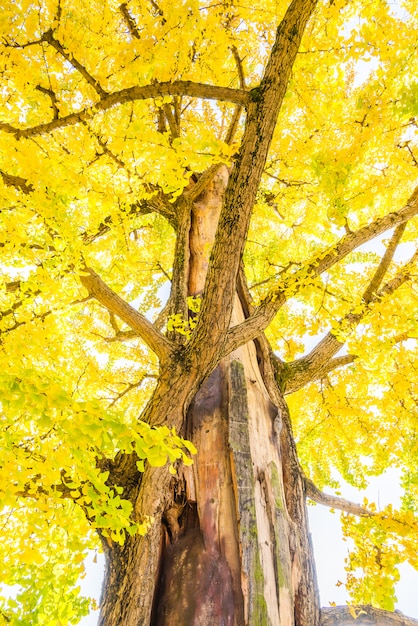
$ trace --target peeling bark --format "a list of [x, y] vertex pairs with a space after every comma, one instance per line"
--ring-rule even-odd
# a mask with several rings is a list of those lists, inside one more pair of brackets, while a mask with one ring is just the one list
[[[159, 586], [156, 593], [153, 626], [197, 626], [211, 624], [293, 626], [319, 626], [319, 601], [315, 585], [305, 585], [305, 574], [313, 575], [312, 556], [303, 491], [299, 505], [292, 501], [292, 520], [285, 494], [292, 486], [285, 488], [280, 443], [279, 410], [268, 394], [260, 370], [255, 346], [251, 343], [241, 348], [221, 363], [202, 386], [189, 410], [186, 434], [196, 445], [199, 452], [192, 468], [183, 468], [180, 488], [173, 489], [173, 497], [182, 493], [184, 508], [195, 511], [194, 516], [183, 514], [168, 529], [165, 536]], [[244, 316], [237, 297], [234, 319]]]

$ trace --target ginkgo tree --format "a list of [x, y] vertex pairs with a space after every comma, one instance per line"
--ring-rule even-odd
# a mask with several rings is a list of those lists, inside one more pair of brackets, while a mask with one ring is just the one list
[[[417, 332], [418, 94], [417, 72], [418, 8], [415, 0], [257, 0], [249, 3], [232, 0], [37, 0], [3, 0], [0, 16], [1, 357], [0, 387], [1, 435], [1, 624], [75, 625], [93, 606], [77, 587], [87, 551], [102, 547], [107, 563], [99, 619], [100, 626], [264, 626], [312, 626], [353, 623], [416, 624], [394, 612], [398, 565], [405, 561], [417, 568], [418, 448]], [[352, 599], [349, 607], [320, 608], [305, 500], [342, 510], [342, 529], [351, 546], [345, 583]], [[404, 493], [400, 509], [348, 502], [338, 491], [341, 478], [359, 488], [391, 466], [398, 468]]]

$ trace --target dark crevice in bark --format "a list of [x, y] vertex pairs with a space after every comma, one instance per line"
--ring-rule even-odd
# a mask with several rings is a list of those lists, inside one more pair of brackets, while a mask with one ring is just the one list
[[[236, 618], [236, 588], [226, 554], [228, 550], [223, 543], [223, 530], [218, 525], [222, 495], [218, 493], [225, 476], [225, 468], [212, 467], [212, 455], [207, 456], [202, 451], [191, 471], [183, 467], [184, 490], [173, 488], [173, 502], [166, 510], [164, 536], [158, 586], [155, 594], [152, 626], [204, 626], [208, 624], [222, 624], [236, 626], [241, 623]], [[222, 417], [225, 405], [225, 388], [221, 371], [218, 367], [200, 389], [189, 410], [185, 429], [188, 437], [193, 441], [212, 438], [213, 445], [226, 447], [226, 438], [223, 434]], [[197, 491], [198, 502], [187, 499], [189, 490]]]

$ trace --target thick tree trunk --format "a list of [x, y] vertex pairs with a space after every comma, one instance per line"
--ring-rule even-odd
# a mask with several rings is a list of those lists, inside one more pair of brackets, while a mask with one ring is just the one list
[[[152, 481], [156, 500], [150, 504], [155, 520], [148, 537], [130, 537], [123, 547], [114, 545], [106, 547], [107, 573], [100, 624], [110, 626], [121, 624], [128, 626], [205, 626], [222, 624], [233, 626], [270, 624], [276, 626], [315, 626], [319, 624], [319, 608], [314, 579], [313, 559], [309, 540], [303, 494], [296, 495], [291, 484], [285, 485], [284, 480], [295, 480], [291, 471], [283, 472], [282, 463], [292, 464], [295, 460], [286, 460], [281, 452], [282, 429], [286, 427], [286, 418], [270, 398], [263, 381], [254, 344], [250, 343], [222, 361], [197, 394], [188, 412], [186, 435], [196, 444], [198, 454], [192, 468], [183, 467], [179, 476], [170, 480], [165, 469], [153, 470], [144, 476], [144, 481]], [[288, 504], [285, 493], [291, 494], [292, 501]], [[303, 498], [296, 504], [295, 497]]]
[[[178, 387], [175, 370], [157, 388], [150, 410], [154, 424], [164, 412], [170, 412], [172, 421], [196, 446], [198, 453], [192, 466], [180, 468], [178, 477], [171, 477], [166, 468], [148, 468], [142, 478], [136, 477], [130, 495], [136, 516], [153, 515], [154, 521], [147, 537], [130, 537], [124, 546], [105, 544], [107, 567], [100, 622], [100, 626], [263, 626], [319, 626], [319, 604], [307, 520], [303, 483], [296, 455], [286, 406], [272, 375], [268, 352], [250, 341], [222, 360], [199, 389], [184, 416], [183, 410], [195, 381], [199, 379], [197, 363], [183, 387]], [[210, 252], [229, 174], [226, 166], [221, 166], [208, 187], [194, 202], [190, 227], [188, 273], [184, 278], [189, 293], [195, 295], [203, 291]], [[236, 294], [231, 324], [239, 324], [245, 318], [240, 298]], [[179, 401], [174, 408], [167, 405], [165, 392]]]

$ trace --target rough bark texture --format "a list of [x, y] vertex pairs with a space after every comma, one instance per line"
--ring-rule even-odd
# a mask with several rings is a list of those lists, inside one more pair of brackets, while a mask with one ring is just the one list
[[[163, 423], [165, 412], [170, 412], [172, 421], [197, 447], [198, 453], [193, 466], [180, 468], [179, 477], [171, 478], [166, 468], [148, 468], [141, 480], [126, 458], [117, 459], [111, 469], [113, 478], [120, 481], [131, 475], [133, 484], [130, 494], [137, 519], [148, 513], [153, 514], [154, 522], [148, 536], [130, 538], [123, 547], [105, 543], [107, 566], [100, 625], [153, 626], [206, 626], [222, 624], [226, 626], [319, 626], [319, 601], [314, 579], [313, 559], [307, 524], [304, 484], [297, 460], [285, 404], [272, 375], [268, 352], [259, 351], [252, 341], [224, 358], [202, 385], [198, 367], [185, 379], [182, 375], [182, 353], [180, 347], [178, 360], [172, 358], [172, 368], [162, 373], [151, 403], [150, 418], [153, 424]], [[189, 290], [197, 294], [203, 288], [209, 252], [215, 236], [214, 224], [218, 218], [228, 177], [228, 170], [222, 166], [205, 192], [196, 199], [190, 229]], [[231, 324], [242, 323], [249, 305], [235, 293]], [[199, 384], [199, 388], [185, 416], [183, 409]]]
[[[299, 584], [302, 577], [301, 565], [312, 560], [312, 553], [300, 554], [301, 544], [298, 535], [306, 537], [304, 548], [310, 550], [305, 513], [299, 520], [291, 520], [287, 509], [280, 452], [280, 411], [270, 399], [259, 368], [255, 346], [251, 343], [241, 348], [222, 362], [203, 385], [190, 407], [186, 434], [198, 447], [198, 454], [192, 469], [184, 468], [182, 478], [174, 489], [182, 512], [178, 518], [168, 519], [160, 579], [155, 600], [153, 626], [227, 624], [235, 625], [314, 625], [319, 623], [318, 599], [313, 586], [302, 593]], [[300, 507], [292, 506], [305, 512], [303, 500]]]
[[357, 619], [350, 613], [350, 609], [346, 606], [331, 607], [323, 608], [321, 612], [321, 626], [351, 626], [355, 624], [357, 626], [418, 626], [418, 620], [407, 617], [397, 610], [393, 613], [369, 606], [358, 606], [354, 608]]

